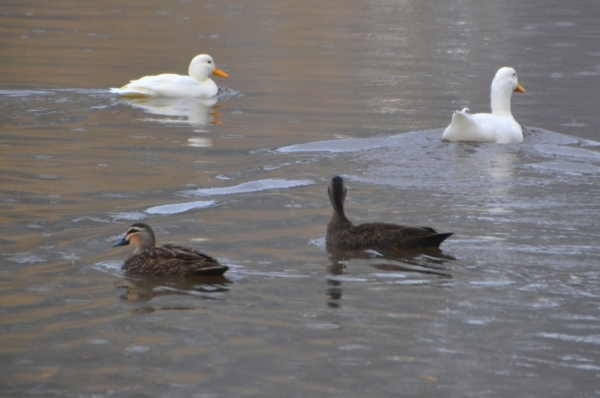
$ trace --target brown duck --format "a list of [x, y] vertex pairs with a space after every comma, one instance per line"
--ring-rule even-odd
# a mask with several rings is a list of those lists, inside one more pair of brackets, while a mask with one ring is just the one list
[[384, 249], [400, 250], [433, 247], [437, 247], [453, 233], [439, 233], [430, 227], [408, 226], [386, 223], [371, 223], [355, 226], [347, 218], [344, 212], [343, 206], [347, 190], [341, 176], [334, 176], [328, 189], [328, 193], [334, 212], [327, 226], [326, 244], [330, 246], [345, 250]]
[[132, 275], [161, 276], [182, 276], [186, 277], [199, 276], [216, 276], [221, 275], [227, 271], [228, 267], [220, 264], [217, 260], [208, 255], [184, 246], [169, 244], [157, 247], [155, 235], [151, 227], [143, 223], [137, 223], [130, 226], [124, 237], [112, 247], [130, 245], [136, 246], [133, 254], [126, 259], [122, 267], [123, 270]]

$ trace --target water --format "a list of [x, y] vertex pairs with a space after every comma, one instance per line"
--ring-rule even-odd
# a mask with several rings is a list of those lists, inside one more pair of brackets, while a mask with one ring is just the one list
[[[129, 397], [345, 396], [552, 397], [599, 395], [600, 359], [598, 246], [600, 153], [596, 99], [600, 84], [600, 6], [596, 2], [510, 1], [421, 2], [376, 0], [368, 3], [333, 1], [321, 2], [214, 2], [182, 1], [74, 3], [63, 1], [9, 4], [0, 11], [0, 148], [2, 163], [0, 199], [0, 391], [2, 396]], [[331, 176], [343, 174], [348, 184], [347, 215], [355, 223], [379, 220], [421, 224], [456, 233], [438, 250], [395, 255], [370, 251], [358, 253], [330, 252], [324, 246], [325, 226], [332, 212], [325, 192]], [[179, 242], [204, 250], [231, 267], [223, 279], [185, 283], [128, 280], [119, 271], [128, 249], [111, 247], [132, 222], [150, 222], [160, 242]], [[488, 110], [489, 84], [498, 67], [513, 65], [527, 94], [513, 96], [513, 115], [525, 128], [525, 141], [518, 145], [446, 143], [439, 139], [454, 110], [468, 106], [473, 113]], [[225, 89], [218, 103], [162, 100], [120, 100], [106, 91], [143, 75], [164, 72], [184, 73], [193, 55], [208, 52], [231, 78], [216, 80]]]

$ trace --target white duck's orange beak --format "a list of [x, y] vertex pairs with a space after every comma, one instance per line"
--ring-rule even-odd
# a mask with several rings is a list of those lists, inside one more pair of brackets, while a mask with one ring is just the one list
[[522, 93], [526, 93], [526, 91], [519, 83], [514, 91], [515, 92]]
[[227, 78], [229, 77], [228, 74], [217, 68], [216, 67], [212, 75], [215, 75], [223, 78]]

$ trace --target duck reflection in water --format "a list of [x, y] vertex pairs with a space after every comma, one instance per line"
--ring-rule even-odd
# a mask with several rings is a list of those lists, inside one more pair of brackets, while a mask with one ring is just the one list
[[445, 265], [446, 262], [456, 259], [452, 256], [446, 255], [438, 248], [430, 248], [407, 250], [402, 251], [394, 250], [380, 250], [352, 251], [339, 249], [332, 247], [327, 247], [330, 262], [329, 271], [332, 275], [340, 275], [344, 274], [344, 270], [350, 262], [367, 265], [374, 268], [385, 271], [406, 272], [413, 272], [432, 275], [444, 278], [452, 278]]
[[166, 116], [169, 118], [146, 118], [141, 120], [154, 122], [174, 124], [202, 125], [215, 124], [222, 124], [218, 119], [220, 115], [217, 110], [223, 106], [218, 106], [216, 98], [207, 99], [187, 98], [154, 97], [136, 98], [130, 98], [124, 97], [120, 101], [135, 108], [140, 109], [147, 113], [155, 115]]
[[222, 275], [211, 277], [200, 277], [186, 278], [162, 277], [126, 278], [128, 280], [119, 282], [117, 287], [125, 289], [125, 293], [120, 297], [126, 300], [136, 302], [146, 302], [151, 300], [156, 297], [178, 295], [191, 296], [209, 300], [218, 300], [222, 299], [222, 294], [230, 291], [228, 285], [234, 283]]
[[328, 278], [326, 294], [328, 298], [327, 306], [331, 308], [339, 308], [343, 297], [342, 285], [345, 280], [337, 277], [343, 276], [346, 272], [347, 267], [351, 265], [353, 269], [360, 269], [359, 273], [353, 273], [354, 277], [364, 278], [364, 266], [369, 266], [382, 271], [393, 273], [412, 273], [426, 276], [430, 286], [444, 286], [443, 281], [453, 278], [445, 263], [456, 258], [443, 254], [439, 248], [430, 248], [400, 251], [396, 250], [371, 250], [359, 251], [338, 249], [334, 247], [328, 246], [329, 258], [331, 264], [327, 269], [334, 278]]

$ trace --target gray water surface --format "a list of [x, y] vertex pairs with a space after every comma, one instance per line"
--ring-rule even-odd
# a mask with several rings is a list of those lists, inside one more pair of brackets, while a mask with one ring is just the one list
[[[381, 397], [563, 397], [600, 395], [600, 274], [598, 270], [600, 143], [597, 99], [600, 87], [600, 3], [544, 1], [359, 1], [245, 2], [145, 1], [84, 3], [35, 1], [5, 5], [0, 11], [0, 319], [0, 396], [82, 397], [304, 397], [308, 396]], [[325, 226], [331, 214], [326, 188], [332, 176], [343, 175], [348, 185], [346, 213], [353, 222], [384, 221], [425, 225], [455, 234], [437, 250], [404, 253], [340, 252], [325, 248]], [[183, 282], [127, 279], [119, 269], [130, 248], [111, 248], [132, 222], [151, 223], [160, 243], [177, 242], [208, 252], [230, 267], [224, 278]], [[514, 66], [527, 93], [512, 96], [513, 114], [525, 129], [523, 144], [451, 143], [440, 140], [453, 111], [468, 106], [473, 113], [489, 110], [489, 85], [498, 67]], [[223, 89], [218, 101], [119, 99], [107, 91], [137, 77], [164, 72], [185, 73], [193, 55], [208, 52], [231, 78], [215, 80]]]

